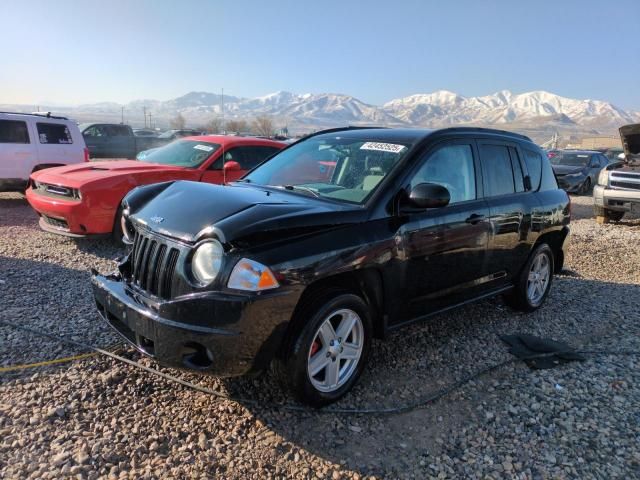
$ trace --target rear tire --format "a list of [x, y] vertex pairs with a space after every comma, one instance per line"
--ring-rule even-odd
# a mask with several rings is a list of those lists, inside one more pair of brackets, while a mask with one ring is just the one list
[[527, 312], [533, 312], [542, 306], [548, 295], [551, 287], [554, 269], [554, 256], [552, 251], [548, 244], [542, 243], [533, 250], [519, 277], [513, 290], [504, 296], [506, 303], [516, 310]]
[[323, 295], [310, 298], [298, 310], [292, 321], [293, 331], [274, 365], [277, 375], [286, 388], [301, 402], [317, 408], [337, 401], [347, 393], [357, 381], [365, 367], [370, 348], [373, 331], [370, 311], [368, 305], [359, 296], [341, 291], [332, 290]]

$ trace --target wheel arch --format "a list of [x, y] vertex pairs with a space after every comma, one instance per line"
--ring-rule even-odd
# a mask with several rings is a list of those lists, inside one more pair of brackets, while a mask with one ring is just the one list
[[381, 338], [385, 335], [384, 295], [382, 274], [375, 268], [365, 269], [341, 273], [322, 278], [306, 286], [299, 299], [293, 313], [292, 318], [285, 333], [282, 344], [287, 345], [299, 327], [300, 319], [300, 313], [311, 303], [328, 294], [351, 293], [361, 297], [370, 309], [375, 338]]
[[564, 244], [565, 240], [569, 233], [569, 229], [565, 225], [562, 229], [549, 231], [541, 234], [536, 241], [531, 250], [532, 252], [539, 245], [543, 243], [548, 244], [552, 251], [554, 256], [554, 273], [560, 273], [563, 268], [565, 259]]

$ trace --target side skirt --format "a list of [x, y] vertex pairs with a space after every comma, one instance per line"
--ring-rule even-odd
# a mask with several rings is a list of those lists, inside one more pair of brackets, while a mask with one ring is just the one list
[[495, 290], [494, 290], [458, 303], [447, 306], [442, 308], [400, 323], [398, 324], [386, 327], [386, 333], [390, 333], [408, 325], [424, 320], [430, 317], [474, 302], [499, 295], [508, 291], [515, 287], [512, 285], [508, 285]]

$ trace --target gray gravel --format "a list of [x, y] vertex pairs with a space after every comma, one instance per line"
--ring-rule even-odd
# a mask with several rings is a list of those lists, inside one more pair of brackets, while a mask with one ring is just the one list
[[[590, 355], [587, 361], [536, 372], [515, 363], [475, 380], [457, 392], [425, 408], [393, 417], [286, 412], [278, 408], [242, 405], [189, 390], [101, 356], [50, 367], [0, 374], [0, 478], [368, 478], [640, 478], [640, 360], [634, 356]], [[337, 407], [390, 406], [411, 403], [480, 368], [510, 358], [497, 335], [521, 332], [567, 340], [573, 345], [590, 350], [640, 349], [640, 219], [636, 216], [611, 225], [597, 225], [592, 217], [590, 197], [573, 197], [572, 242], [565, 275], [556, 276], [548, 303], [534, 315], [515, 314], [497, 298], [454, 311], [409, 328], [374, 346], [371, 362], [358, 386]], [[72, 241], [38, 231], [35, 216], [19, 196], [0, 194], [0, 318], [50, 332], [62, 334], [103, 347], [113, 345], [118, 339], [101, 325], [94, 310], [88, 284], [88, 268], [108, 271], [122, 252], [108, 242]], [[67, 356], [81, 351], [0, 327], [0, 367]], [[269, 374], [255, 379], [220, 380], [161, 369], [197, 384], [268, 402], [289, 401]], [[123, 354], [148, 366], [158, 367], [127, 348]]]

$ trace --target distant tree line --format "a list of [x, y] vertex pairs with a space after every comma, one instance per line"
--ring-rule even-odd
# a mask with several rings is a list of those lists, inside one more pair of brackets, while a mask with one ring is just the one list
[[[256, 117], [251, 121], [243, 119], [231, 119], [223, 122], [221, 117], [213, 117], [204, 126], [198, 127], [209, 134], [229, 133], [252, 134], [267, 137], [273, 137], [276, 133], [277, 129], [273, 118], [266, 115]], [[186, 124], [185, 118], [180, 113], [170, 120], [171, 129], [184, 129]]]

